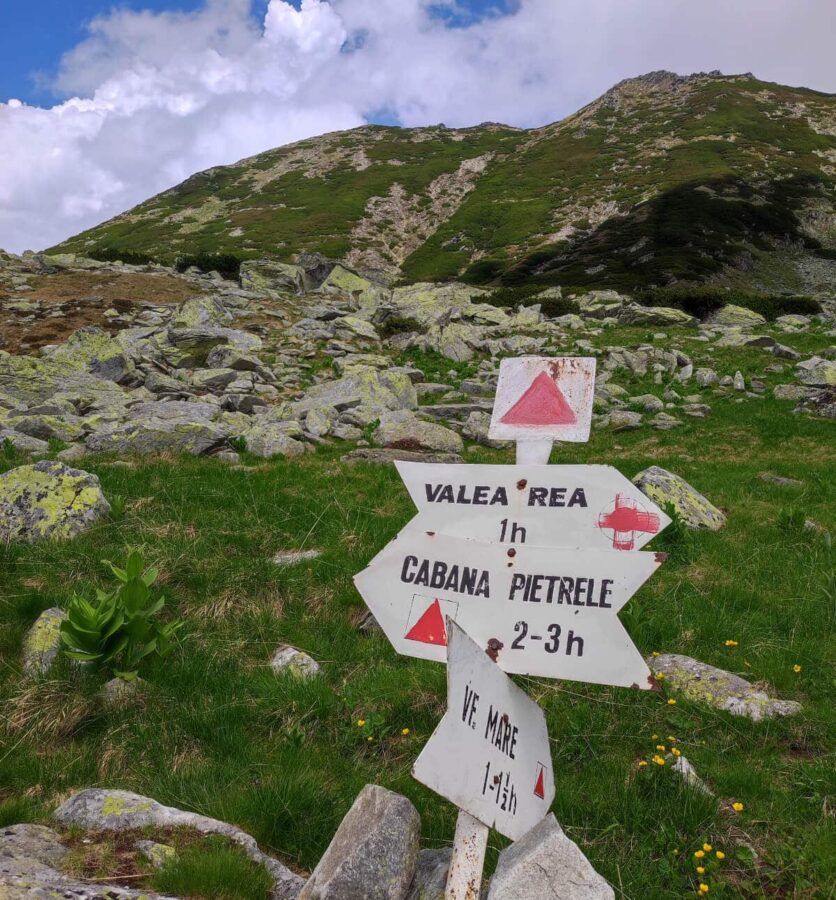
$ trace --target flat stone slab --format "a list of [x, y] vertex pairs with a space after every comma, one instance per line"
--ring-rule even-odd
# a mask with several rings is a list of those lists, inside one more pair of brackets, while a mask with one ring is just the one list
[[657, 657], [648, 657], [647, 663], [656, 675], [662, 674], [666, 683], [675, 692], [680, 693], [690, 700], [757, 721], [774, 717], [792, 715], [801, 710], [801, 704], [795, 701], [773, 699], [763, 690], [755, 687], [741, 677], [682, 655], [665, 654]]
[[341, 461], [349, 463], [363, 462], [389, 464], [398, 461], [432, 462], [437, 463], [462, 463], [462, 457], [453, 453], [429, 452], [425, 453], [397, 448], [360, 448], [342, 456]]
[[321, 551], [316, 549], [309, 549], [307, 550], [286, 550], [278, 551], [272, 558], [272, 562], [276, 565], [282, 567], [293, 565], [300, 562], [317, 558], [321, 555]]

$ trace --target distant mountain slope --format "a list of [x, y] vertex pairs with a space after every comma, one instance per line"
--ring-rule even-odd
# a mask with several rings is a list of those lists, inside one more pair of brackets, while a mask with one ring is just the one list
[[303, 250], [314, 250], [409, 281], [464, 277], [475, 282], [530, 282], [625, 287], [685, 280], [710, 281], [780, 290], [824, 290], [836, 280], [836, 96], [766, 83], [749, 76], [698, 75], [683, 77], [661, 72], [622, 82], [576, 114], [553, 125], [526, 131], [488, 123], [471, 129], [366, 127], [307, 140], [199, 174], [116, 218], [65, 242], [58, 250], [89, 254], [117, 250], [146, 253], [160, 259], [201, 251], [288, 258]]

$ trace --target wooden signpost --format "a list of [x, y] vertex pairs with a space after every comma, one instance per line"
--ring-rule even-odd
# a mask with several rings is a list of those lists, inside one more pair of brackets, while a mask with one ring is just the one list
[[398, 463], [398, 469], [419, 513], [355, 578], [355, 584], [395, 649], [401, 654], [448, 663], [448, 711], [414, 765], [413, 776], [460, 807], [446, 894], [447, 900], [478, 900], [489, 826], [517, 840], [547, 813], [554, 795], [554, 780], [544, 714], [508, 677], [506, 672], [646, 689], [655, 687], [648, 668], [616, 614], [663, 561], [664, 555], [637, 551], [670, 523], [670, 518], [611, 466], [546, 465], [554, 441], [588, 441], [595, 380], [595, 359], [526, 357], [502, 360], [489, 437], [517, 442], [516, 466]]

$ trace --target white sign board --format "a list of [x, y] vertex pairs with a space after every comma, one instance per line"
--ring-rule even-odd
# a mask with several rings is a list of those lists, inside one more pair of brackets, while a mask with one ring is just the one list
[[395, 649], [401, 654], [444, 662], [447, 642], [445, 615], [455, 620], [507, 672], [651, 689], [650, 671], [618, 619], [617, 612], [662, 562], [662, 554], [595, 549], [569, 549], [486, 543], [434, 533], [420, 532], [395, 538], [353, 581]]
[[445, 626], [449, 631], [448, 658], [448, 710], [412, 768], [414, 777], [489, 827], [514, 840], [519, 839], [548, 813], [555, 792], [549, 740], [543, 711], [494, 664], [480, 647], [449, 619]]
[[401, 536], [422, 531], [433, 531], [447, 535], [494, 542], [569, 548], [593, 547], [626, 550], [640, 549], [670, 523], [670, 518], [614, 467], [602, 465], [532, 465], [528, 466], [431, 464], [397, 461], [396, 467], [420, 513], [401, 531]]
[[547, 439], [583, 443], [589, 439], [595, 384], [595, 359], [579, 357], [518, 357], [501, 360], [498, 385], [489, 432], [489, 438], [500, 440], [531, 441]]

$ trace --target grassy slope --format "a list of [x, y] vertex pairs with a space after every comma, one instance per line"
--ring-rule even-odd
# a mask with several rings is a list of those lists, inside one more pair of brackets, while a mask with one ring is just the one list
[[[93, 785], [127, 788], [237, 823], [295, 866], [312, 868], [362, 784], [372, 780], [409, 795], [421, 811], [425, 845], [444, 845], [453, 834], [455, 810], [410, 779], [410, 766], [444, 711], [444, 667], [397, 656], [382, 636], [362, 637], [354, 626], [364, 608], [350, 580], [414, 513], [406, 493], [391, 467], [342, 465], [334, 448], [295, 461], [275, 461], [239, 470], [205, 459], [138, 460], [131, 469], [94, 458], [84, 466], [100, 476], [107, 495], [127, 498], [125, 515], [66, 545], [0, 546], [0, 696], [5, 724], [0, 723], [0, 824], [44, 817], [69, 791]], [[826, 896], [833, 883], [836, 849], [830, 811], [834, 786], [833, 635], [834, 559], [827, 537], [780, 525], [794, 509], [834, 533], [833, 425], [791, 414], [791, 405], [766, 398], [739, 405], [730, 399], [713, 401], [714, 415], [671, 432], [594, 433], [590, 444], [560, 447], [552, 461], [612, 463], [628, 475], [655, 463], [679, 472], [729, 513], [728, 527], [674, 547], [660, 542], [673, 556], [628, 605], [621, 617], [641, 651], [678, 651], [770, 684], [780, 696], [801, 700], [804, 713], [792, 719], [756, 724], [680, 700], [674, 708], [652, 693], [519, 678], [547, 712], [557, 783], [554, 811], [566, 830], [625, 897], [674, 898], [695, 888], [692, 852], [707, 840], [730, 855], [723, 867], [727, 896]], [[187, 621], [182, 649], [144, 674], [153, 687], [140, 708], [87, 715], [95, 677], [63, 673], [70, 683], [50, 702], [44, 689], [26, 697], [18, 663], [22, 634], [40, 611], [105, 582], [101, 558], [120, 558], [128, 545], [141, 545], [159, 566], [170, 607]], [[672, 735], [721, 799], [743, 801], [747, 809], [737, 817], [687, 790], [667, 771], [636, 768], [637, 760], [653, 753], [653, 734]], [[325, 677], [307, 684], [273, 675], [266, 664], [281, 641], [302, 647], [323, 663]], [[758, 375], [769, 357], [757, 350], [716, 351], [718, 367]], [[323, 548], [321, 559], [279, 570], [268, 561], [278, 548]], [[620, 329], [596, 340], [630, 346], [648, 338], [641, 329]], [[734, 843], [750, 841], [762, 856], [760, 868], [733, 859]], [[757, 479], [763, 469], [804, 480], [804, 488], [783, 488]], [[617, 380], [635, 393], [659, 387], [618, 372]], [[479, 451], [473, 461], [511, 461], [503, 451]], [[826, 338], [794, 336], [798, 349], [813, 350]], [[366, 718], [375, 741], [353, 723]], [[492, 836], [491, 860], [504, 841]], [[715, 875], [711, 896], [724, 894]]]
[[[120, 217], [66, 241], [59, 249], [88, 252], [116, 246], [166, 259], [181, 252], [234, 252], [246, 257], [279, 254], [283, 259], [310, 248], [338, 258], [351, 248], [350, 234], [372, 196], [384, 196], [396, 181], [427, 205], [426, 188], [438, 175], [455, 171], [461, 161], [490, 151], [496, 154], [474, 189], [451, 216], [402, 266], [405, 280], [442, 280], [470, 270], [476, 282], [503, 276], [508, 283], [537, 276], [546, 283], [625, 287], [685, 278], [706, 279], [746, 250], [754, 256], [753, 282], [770, 263], [776, 243], [801, 238], [797, 213], [803, 200], [817, 197], [832, 209], [834, 178], [823, 171], [824, 153], [836, 150], [836, 136], [813, 131], [799, 105], [833, 119], [835, 98], [802, 89], [788, 88], [742, 77], [703, 79], [682, 95], [651, 92], [626, 98], [617, 109], [600, 102], [560, 123], [526, 133], [498, 127], [466, 129], [460, 142], [446, 130], [370, 127], [310, 140], [200, 174], [137, 207], [129, 217]], [[302, 153], [315, 154], [322, 160], [347, 157], [323, 176], [306, 177], [311, 160], [254, 192], [252, 176]], [[199, 208], [208, 201], [227, 204], [223, 215], [202, 224], [193, 218], [167, 223], [168, 216]], [[615, 203], [623, 215], [596, 229], [587, 216], [601, 203]], [[359, 171], [345, 160], [362, 147], [372, 164]], [[577, 229], [569, 242], [555, 243], [551, 236], [567, 224]], [[793, 287], [790, 269], [772, 275], [778, 284]], [[719, 191], [719, 196], [694, 191], [703, 185]]]

